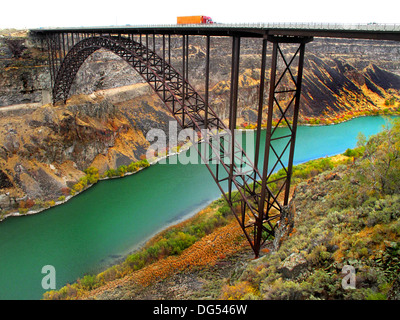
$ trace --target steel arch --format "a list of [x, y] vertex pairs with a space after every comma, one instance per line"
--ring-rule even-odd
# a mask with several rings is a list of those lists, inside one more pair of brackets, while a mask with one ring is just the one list
[[[64, 59], [58, 71], [53, 88], [53, 103], [62, 100], [66, 101], [69, 95], [71, 86], [79, 69], [86, 59], [97, 50], [104, 48], [118, 55], [135, 69], [153, 89], [165, 103], [169, 110], [176, 119], [182, 128], [195, 127], [197, 124], [204, 128], [205, 108], [205, 101], [183, 77], [183, 76], [154, 52], [150, 50], [146, 47], [128, 38], [120, 37], [103, 37], [99, 36], [86, 38], [77, 43], [68, 53]], [[223, 129], [224, 125], [211, 108], [207, 108], [207, 118], [210, 126]], [[184, 116], [190, 113], [191, 117]]]

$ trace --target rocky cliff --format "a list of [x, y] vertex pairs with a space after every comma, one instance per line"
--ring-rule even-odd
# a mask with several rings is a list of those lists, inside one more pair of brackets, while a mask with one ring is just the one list
[[[133, 98], [129, 107], [123, 104], [113, 103], [101, 95], [83, 96], [74, 96], [68, 103], [54, 106], [49, 104], [36, 108], [0, 109], [0, 190], [2, 194], [0, 198], [0, 209], [7, 210], [18, 205], [20, 201], [30, 199], [41, 199], [45, 200], [56, 199], [61, 196], [68, 195], [68, 190], [84, 175], [83, 170], [91, 166], [97, 167], [101, 173], [111, 168], [116, 168], [122, 165], [127, 165], [144, 155], [149, 144], [145, 138], [147, 131], [154, 127], [167, 129], [168, 121], [172, 119], [163, 110], [160, 102], [155, 104], [144, 96]], [[135, 85], [136, 90], [129, 88], [128, 92], [143, 92], [143, 88], [137, 88], [143, 85]], [[137, 121], [142, 118], [146, 121]]]
[[[56, 199], [64, 194], [83, 174], [82, 170], [90, 166], [96, 166], [101, 172], [138, 160], [145, 152], [149, 144], [144, 137], [151, 128], [167, 128], [168, 121], [172, 119], [157, 96], [133, 69], [119, 58], [108, 52], [100, 50], [87, 59], [79, 71], [71, 91], [73, 95], [66, 105], [61, 103], [54, 106], [44, 103], [49, 101], [50, 81], [45, 52], [36, 42], [19, 34], [20, 43], [23, 47], [19, 54], [12, 50], [5, 36], [0, 38], [0, 210], [4, 212], [29, 199]], [[400, 49], [396, 43], [390, 42], [358, 41], [331, 39], [317, 39], [307, 46], [303, 92], [301, 100], [301, 120], [310, 117], [331, 117], [353, 110], [368, 110], [381, 108], [385, 100], [400, 97]], [[239, 102], [239, 123], [254, 123], [256, 119], [257, 99], [260, 71], [260, 42], [252, 39], [242, 39], [241, 48]], [[210, 96], [212, 106], [223, 119], [228, 115], [230, 67], [230, 39], [213, 37], [211, 55]], [[190, 40], [189, 81], [200, 92], [204, 91], [204, 38], [197, 37]], [[172, 64], [180, 71], [181, 42], [179, 37], [172, 37]]]

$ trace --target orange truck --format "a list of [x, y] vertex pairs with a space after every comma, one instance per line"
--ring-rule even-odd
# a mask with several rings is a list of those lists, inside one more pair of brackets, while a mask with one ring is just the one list
[[211, 18], [207, 16], [180, 16], [182, 17], [177, 17], [177, 24], [212, 24], [213, 22]]

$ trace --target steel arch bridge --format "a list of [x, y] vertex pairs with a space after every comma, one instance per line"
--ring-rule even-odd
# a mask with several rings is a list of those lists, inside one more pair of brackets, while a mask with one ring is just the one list
[[153, 51], [149, 50], [147, 47], [126, 37], [113, 37], [95, 36], [81, 40], [70, 49], [58, 71], [55, 79], [52, 93], [54, 102], [61, 100], [66, 101], [69, 96], [70, 89], [73, 82], [80, 67], [89, 56], [99, 49], [106, 49], [118, 55], [136, 70], [158, 95], [165, 104], [170, 112], [178, 122], [182, 128], [191, 128], [200, 130], [200, 127], [215, 127], [219, 129], [224, 129], [223, 124], [215, 113], [211, 108], [206, 108], [206, 104], [204, 100], [195, 90], [183, 77], [180, 73]]
[[[343, 26], [334, 24], [334, 26], [292, 25], [288, 26], [274, 25], [239, 26], [235, 25], [178, 26], [110, 27], [55, 29], [38, 29], [30, 31], [47, 45], [52, 86], [53, 102], [66, 101], [70, 93], [71, 86], [80, 67], [89, 56], [99, 49], [106, 49], [119, 56], [135, 69], [153, 89], [182, 128], [191, 128], [199, 134], [211, 152], [205, 152], [199, 145], [195, 146], [240, 225], [256, 257], [259, 256], [262, 245], [270, 236], [274, 236], [278, 225], [288, 210], [290, 186], [292, 171], [306, 43], [312, 41], [314, 36], [348, 38], [400, 40], [400, 26], [392, 26], [388, 28]], [[261, 43], [260, 70], [257, 111], [257, 126], [254, 157], [249, 157], [235, 138], [234, 131], [236, 127], [237, 116], [241, 38], [259, 38]], [[231, 70], [229, 104], [229, 125], [225, 124], [209, 105], [210, 39], [214, 36], [230, 37], [232, 41]], [[189, 36], [201, 36], [205, 38], [205, 93], [203, 98], [189, 83]], [[182, 42], [181, 73], [171, 65], [171, 35], [180, 37]], [[262, 116], [264, 112], [264, 97], [268, 93], [266, 137], [264, 155], [260, 154]], [[268, 42], [272, 43], [272, 56], [270, 68], [269, 89], [266, 84], [266, 59]], [[288, 135], [278, 136], [276, 129], [279, 124], [285, 124], [289, 130]], [[272, 173], [281, 166], [285, 174], [276, 180], [271, 180]], [[284, 146], [281, 151], [274, 148], [273, 141], [281, 140]], [[273, 193], [269, 186], [279, 181], [279, 189]], [[228, 192], [224, 192], [223, 183], [228, 183]], [[259, 158], [263, 158], [263, 167], [259, 168]], [[288, 43], [292, 51], [283, 50]], [[272, 119], [278, 119], [277, 124], [273, 127]], [[217, 164], [214, 168], [210, 164], [210, 160]], [[159, 53], [155, 52], [158, 40]], [[228, 147], [222, 140], [229, 141]]]

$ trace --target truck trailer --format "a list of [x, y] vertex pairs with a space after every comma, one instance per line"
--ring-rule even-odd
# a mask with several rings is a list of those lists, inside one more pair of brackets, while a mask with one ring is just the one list
[[180, 16], [182, 17], [177, 17], [177, 24], [212, 24], [213, 22], [211, 18], [212, 17], [204, 16]]

